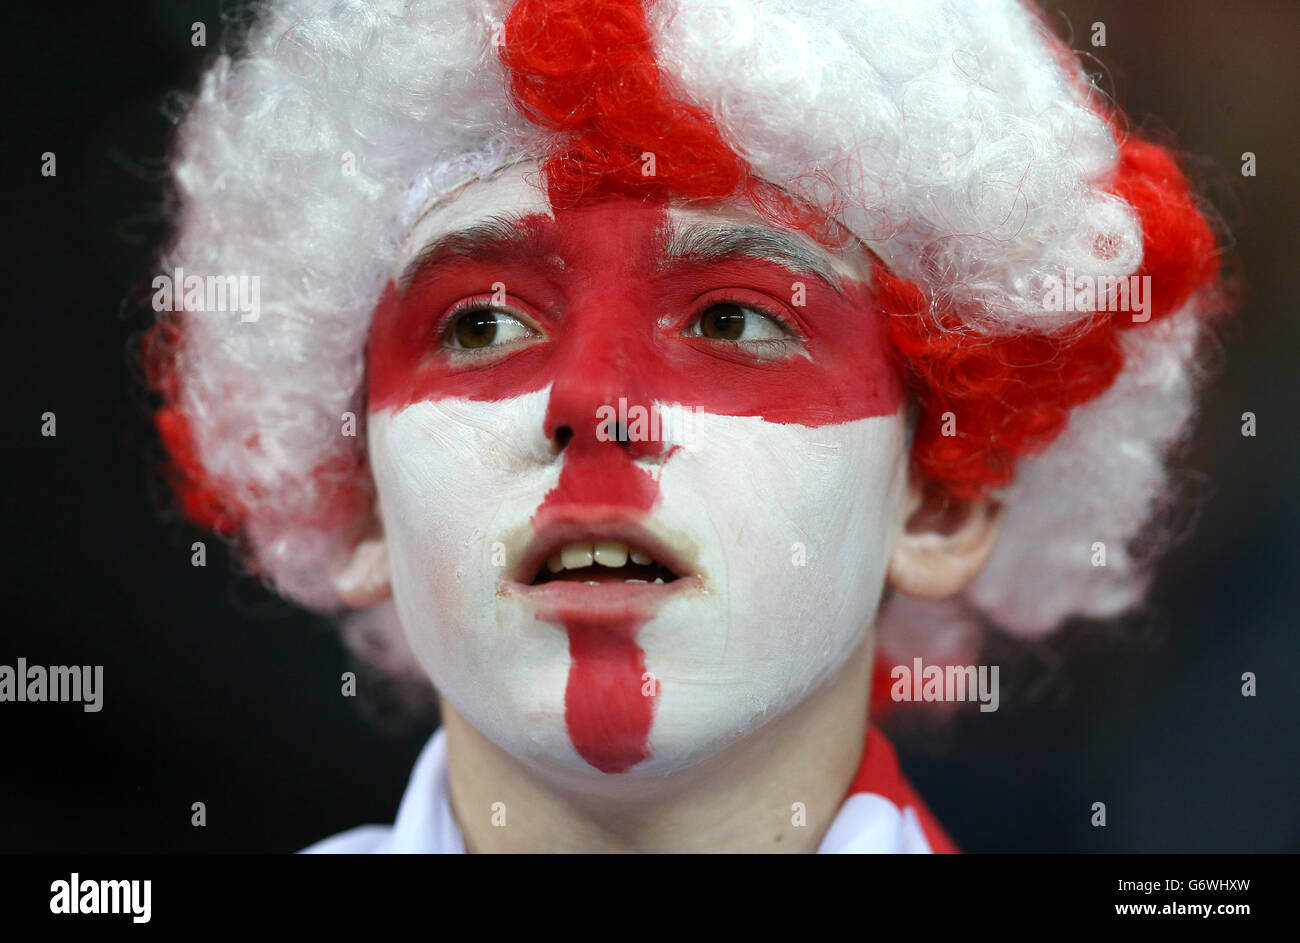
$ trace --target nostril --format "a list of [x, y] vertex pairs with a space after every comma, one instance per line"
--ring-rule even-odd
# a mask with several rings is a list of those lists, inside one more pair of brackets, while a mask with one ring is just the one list
[[[635, 440], [626, 424], [611, 420], [597, 429], [596, 433], [598, 441], [607, 442], [612, 442], [629, 449]], [[552, 435], [552, 450], [558, 454], [566, 449], [574, 437], [574, 428], [569, 425], [562, 425], [557, 427]]]

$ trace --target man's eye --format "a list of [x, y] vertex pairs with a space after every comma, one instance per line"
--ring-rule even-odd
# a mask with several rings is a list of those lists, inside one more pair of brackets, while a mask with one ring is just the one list
[[472, 350], [502, 345], [521, 338], [531, 336], [534, 332], [514, 317], [500, 310], [483, 308], [467, 311], [454, 319], [447, 333], [445, 345], [452, 349]]
[[780, 341], [790, 339], [789, 333], [774, 319], [752, 308], [729, 302], [711, 304], [685, 332], [687, 336], [700, 336], [716, 340], [735, 341]]

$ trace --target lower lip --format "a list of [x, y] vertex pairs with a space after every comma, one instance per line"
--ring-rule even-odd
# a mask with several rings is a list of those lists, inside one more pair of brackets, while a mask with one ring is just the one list
[[530, 585], [515, 581], [504, 581], [499, 596], [516, 597], [532, 608], [539, 618], [556, 621], [576, 617], [596, 622], [621, 622], [646, 619], [667, 600], [684, 595], [703, 593], [703, 584], [698, 577], [691, 576], [660, 584], [611, 581], [590, 585], [584, 582], [557, 580], [538, 585]]

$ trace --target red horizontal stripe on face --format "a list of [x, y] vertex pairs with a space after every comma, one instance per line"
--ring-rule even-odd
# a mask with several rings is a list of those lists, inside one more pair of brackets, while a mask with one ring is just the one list
[[[811, 427], [894, 413], [902, 402], [903, 384], [889, 350], [884, 321], [869, 286], [847, 280], [839, 293], [813, 276], [794, 273], [772, 262], [743, 257], [727, 261], [663, 260], [666, 215], [662, 206], [616, 198], [524, 219], [527, 249], [516, 246], [443, 260], [402, 292], [390, 284], [379, 303], [371, 328], [368, 359], [370, 409], [395, 410], [419, 401], [455, 397], [494, 401], [552, 387], [546, 433], [561, 425], [592, 424], [597, 407], [625, 401], [649, 409], [655, 403], [675, 403], [718, 415], [747, 416]], [[496, 282], [504, 284], [508, 302], [531, 317], [545, 338], [476, 357], [452, 358], [440, 347], [444, 313], [459, 300], [490, 295]], [[729, 290], [739, 290], [733, 302], [762, 301], [802, 336], [806, 352], [764, 362], [733, 342], [680, 336], [703, 308], [702, 296], [725, 301]], [[803, 282], [806, 304], [793, 307], [793, 282]]]

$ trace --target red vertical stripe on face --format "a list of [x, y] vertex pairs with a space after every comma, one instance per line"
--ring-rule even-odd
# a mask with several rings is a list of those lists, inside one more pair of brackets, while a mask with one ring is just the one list
[[[648, 757], [647, 741], [652, 722], [657, 688], [646, 688], [644, 654], [634, 640], [640, 622], [616, 625], [596, 624], [578, 619], [566, 619], [571, 659], [565, 698], [566, 725], [575, 750], [594, 768], [611, 775], [624, 772]], [[651, 691], [650, 697], [643, 694], [643, 689]]]
[[[658, 482], [635, 460], [655, 457], [664, 446], [657, 441], [629, 441], [610, 412], [621, 399], [654, 410], [654, 380], [637, 366], [645, 363], [651, 332], [645, 330], [645, 306], [607, 277], [621, 265], [644, 282], [653, 272], [653, 257], [644, 250], [654, 244], [665, 215], [660, 209], [649, 213], [604, 212], [590, 222], [603, 231], [599, 242], [582, 241], [590, 275], [570, 281], [572, 304], [589, 329], [570, 335], [570, 343], [556, 353], [543, 435], [565, 448], [560, 478], [534, 515], [534, 525], [557, 516], [577, 517], [617, 507], [625, 517], [646, 515], [658, 497]], [[653, 719], [653, 698], [643, 695], [644, 655], [635, 638], [644, 619], [611, 624], [559, 614], [568, 634], [571, 661], [565, 697], [565, 723], [574, 749], [593, 767], [607, 774], [623, 773], [648, 757], [647, 742]], [[629, 259], [642, 258], [629, 269]]]
[[[567, 258], [580, 253], [585, 260], [586, 275], [575, 273], [569, 280], [573, 323], [584, 323], [587, 329], [569, 334], [569, 342], [556, 351], [543, 433], [549, 440], [560, 440], [565, 450], [560, 480], [539, 509], [539, 515], [566, 505], [618, 507], [644, 513], [650, 510], [657, 496], [657, 484], [647, 471], [633, 460], [657, 456], [663, 445], [649, 441], [623, 441], [617, 423], [609, 421], [620, 400], [653, 410], [658, 395], [655, 375], [642, 369], [653, 346], [652, 332], [645, 330], [645, 303], [608, 278], [618, 268], [646, 285], [654, 270], [655, 255], [646, 248], [656, 245], [666, 216], [661, 207], [633, 213], [620, 202], [611, 207], [577, 213], [588, 219], [584, 224], [564, 226], [558, 246]], [[576, 210], [558, 214], [562, 224]], [[598, 228], [602, 237], [592, 239]]]
[[576, 451], [566, 456], [557, 485], [548, 494], [534, 517], [534, 522], [563, 509], [594, 508], [620, 508], [641, 512], [649, 512], [658, 497], [658, 484], [647, 471], [635, 465], [627, 453], [614, 443], [608, 443], [601, 449], [592, 449], [580, 452]]
[[[590, 764], [605, 773], [622, 773], [648, 756], [647, 741], [653, 717], [652, 698], [641, 695], [644, 655], [634, 639], [641, 622], [614, 624], [595, 623], [560, 615], [568, 633], [571, 661], [565, 697], [565, 722], [573, 748]], [[617, 432], [597, 418], [598, 388], [579, 380], [576, 389], [553, 388], [546, 421], [546, 432], [553, 437], [559, 428], [566, 428], [569, 435], [559, 482], [547, 495], [533, 518], [534, 526], [560, 515], [579, 519], [584, 513], [615, 508], [640, 516], [648, 512], [658, 497], [658, 483], [632, 460], [634, 454], [658, 448], [654, 443], [623, 443], [608, 435]]]

